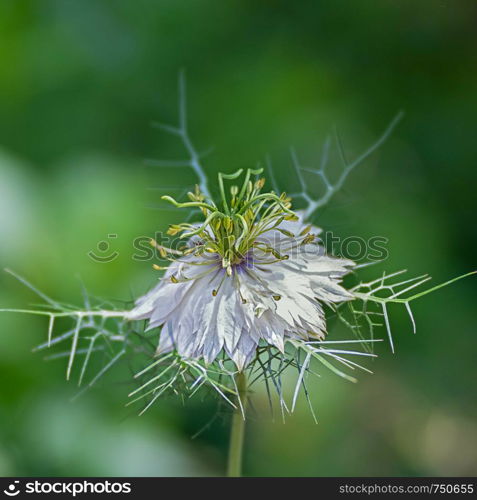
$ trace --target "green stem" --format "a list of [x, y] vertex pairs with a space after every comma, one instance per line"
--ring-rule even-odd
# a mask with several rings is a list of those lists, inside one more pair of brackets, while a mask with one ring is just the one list
[[238, 391], [237, 406], [233, 413], [231, 429], [229, 451], [227, 469], [227, 477], [241, 477], [243, 448], [245, 428], [245, 415], [247, 399], [247, 381], [245, 373], [240, 372], [237, 377], [237, 387]]

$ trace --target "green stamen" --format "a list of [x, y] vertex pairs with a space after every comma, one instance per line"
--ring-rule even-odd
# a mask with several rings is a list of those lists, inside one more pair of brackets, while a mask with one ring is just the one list
[[[270, 262], [288, 259], [288, 255], [282, 255], [265, 243], [258, 244], [257, 239], [263, 234], [278, 228], [284, 220], [298, 220], [297, 216], [291, 209], [291, 201], [284, 192], [279, 196], [272, 192], [260, 194], [265, 182], [264, 178], [258, 179], [252, 183], [251, 175], [259, 176], [263, 169], [247, 169], [244, 178], [241, 188], [234, 184], [229, 190], [230, 194], [227, 198], [224, 181], [232, 181], [238, 179], [243, 173], [243, 168], [231, 174], [218, 174], [222, 211], [213, 202], [205, 204], [203, 195], [198, 188], [192, 193], [187, 193], [192, 202], [180, 203], [168, 195], [161, 198], [180, 208], [200, 208], [205, 218], [200, 227], [187, 223], [171, 226], [169, 233], [174, 234], [182, 233], [180, 239], [198, 235], [203, 242], [198, 247], [186, 250], [182, 255], [197, 253], [200, 247], [200, 252], [216, 253], [220, 258], [223, 266], [229, 276], [233, 274], [233, 266], [243, 261], [248, 251], [254, 248], [259, 248], [266, 253], [270, 254], [277, 259]], [[287, 230], [279, 229], [285, 236], [294, 239], [295, 235]]]

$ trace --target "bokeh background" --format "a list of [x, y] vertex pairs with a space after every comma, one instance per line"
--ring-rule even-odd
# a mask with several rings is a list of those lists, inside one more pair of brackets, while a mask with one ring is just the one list
[[[475, 269], [476, 228], [477, 4], [472, 0], [386, 0], [289, 2], [250, 0], [176, 2], [171, 0], [1, 0], [0, 13], [0, 264], [20, 273], [49, 295], [68, 302], [81, 303], [81, 280], [94, 295], [124, 301], [145, 291], [155, 279], [149, 263], [132, 261], [132, 238], [162, 229], [178, 215], [157, 209], [160, 192], [148, 188], [193, 185], [195, 176], [182, 169], [158, 169], [145, 166], [146, 158], [181, 158], [180, 143], [150, 126], [152, 120], [176, 121], [177, 71], [187, 69], [189, 130], [200, 151], [215, 147], [204, 160], [211, 178], [217, 172], [255, 165], [269, 153], [282, 188], [296, 190], [288, 149], [293, 144], [307, 166], [317, 165], [326, 135], [338, 126], [349, 157], [354, 157], [375, 140], [400, 108], [407, 116], [381, 150], [351, 175], [345, 187], [314, 220], [339, 236], [386, 236], [389, 259], [369, 271], [370, 275], [405, 268], [413, 275], [429, 272], [437, 283]], [[369, 364], [375, 375], [363, 374], [355, 385], [326, 373], [311, 387], [318, 422], [315, 426], [304, 401], [285, 424], [269, 415], [265, 395], [258, 391], [248, 428], [244, 472], [251, 476], [360, 475], [473, 475], [477, 474], [476, 280], [470, 278], [415, 302], [417, 336], [401, 310], [390, 311], [397, 348], [394, 356], [386, 344], [378, 348], [379, 358]], [[0, 319], [0, 475], [220, 475], [224, 472], [229, 414], [218, 410], [213, 399], [191, 400], [186, 406], [164, 399], [141, 418], [124, 406], [128, 389], [128, 367], [111, 374], [97, 388], [70, 402], [78, 387], [64, 380], [66, 360], [46, 362], [30, 348], [46, 339], [46, 322], [41, 317], [1, 314]], [[0, 273], [0, 306], [21, 307], [39, 300], [11, 276]], [[111, 233], [119, 236], [109, 244], [120, 256], [108, 265], [94, 262], [86, 255]], [[196, 438], [191, 437], [216, 416], [215, 421]], [[332, 155], [331, 171], [339, 172], [340, 164]]]

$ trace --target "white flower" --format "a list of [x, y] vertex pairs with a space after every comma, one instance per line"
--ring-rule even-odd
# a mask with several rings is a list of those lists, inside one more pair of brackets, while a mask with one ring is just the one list
[[[237, 207], [247, 203], [256, 208], [249, 213], [246, 206], [243, 213], [249, 220], [234, 216], [233, 207], [228, 214], [202, 209], [210, 220], [200, 228], [195, 225], [186, 225], [190, 236], [188, 250], [170, 264], [159, 284], [147, 294], [139, 299], [129, 315], [130, 319], [149, 319], [148, 329], [162, 327], [158, 349], [161, 354], [176, 349], [180, 356], [197, 359], [202, 358], [208, 363], [214, 361], [223, 349], [241, 371], [253, 359], [261, 340], [283, 351], [286, 338], [324, 339], [326, 327], [323, 305], [353, 299], [352, 295], [340, 284], [341, 279], [354, 265], [354, 261], [326, 256], [322, 246], [313, 240], [320, 230], [312, 226], [306, 226], [297, 216], [284, 218], [289, 212], [286, 198], [268, 199], [268, 210], [261, 219], [256, 216], [263, 213], [263, 205], [255, 211], [262, 198], [257, 198], [261, 185], [255, 190], [251, 191]], [[218, 232], [227, 239], [234, 233], [233, 246], [228, 239], [226, 249], [218, 240]], [[213, 213], [219, 213], [220, 224], [209, 217]], [[237, 195], [237, 189], [231, 193]]]

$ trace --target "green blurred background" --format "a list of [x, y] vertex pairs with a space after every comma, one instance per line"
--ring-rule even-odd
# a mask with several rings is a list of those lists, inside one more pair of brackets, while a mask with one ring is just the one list
[[[350, 158], [369, 146], [400, 108], [407, 116], [380, 151], [351, 175], [344, 189], [315, 217], [318, 223], [338, 235], [387, 236], [389, 259], [369, 274], [406, 268], [413, 276], [428, 271], [436, 283], [475, 269], [476, 226], [477, 4], [472, 0], [251, 1], [53, 0], [1, 0], [0, 11], [0, 265], [19, 272], [52, 297], [75, 303], [81, 302], [80, 280], [97, 296], [122, 300], [146, 291], [155, 278], [149, 263], [132, 261], [132, 238], [151, 234], [177, 219], [176, 213], [155, 210], [161, 193], [149, 187], [190, 186], [195, 177], [184, 170], [145, 168], [145, 158], [180, 158], [182, 150], [176, 140], [149, 126], [153, 120], [176, 121], [177, 71], [187, 69], [190, 133], [200, 150], [215, 148], [205, 160], [209, 174], [255, 164], [269, 153], [282, 186], [291, 191], [298, 186], [290, 170], [289, 145], [294, 145], [307, 166], [317, 165], [325, 136], [337, 125]], [[470, 278], [422, 299], [414, 307], [419, 333], [414, 336], [408, 320], [398, 309], [391, 311], [397, 349], [393, 356], [386, 344], [379, 347], [379, 358], [370, 364], [375, 375], [363, 374], [355, 385], [325, 373], [311, 388], [319, 423], [315, 426], [304, 401], [286, 423], [270, 418], [265, 395], [257, 392], [248, 428], [244, 472], [248, 475], [473, 475], [477, 474], [476, 280]], [[64, 380], [65, 360], [45, 362], [30, 349], [46, 338], [46, 322], [42, 318], [2, 314], [0, 318], [0, 475], [220, 475], [224, 472], [229, 414], [220, 411], [217, 419], [195, 439], [190, 438], [218, 413], [214, 400], [193, 400], [184, 407], [173, 400], [163, 400], [142, 417], [125, 407], [128, 369], [106, 378], [95, 390], [70, 403], [78, 388]], [[38, 301], [32, 293], [6, 273], [0, 273], [0, 307], [21, 307]], [[86, 254], [113, 232], [119, 237], [110, 243], [121, 255], [109, 265], [93, 262]], [[339, 163], [332, 156], [332, 170], [339, 172]]]

